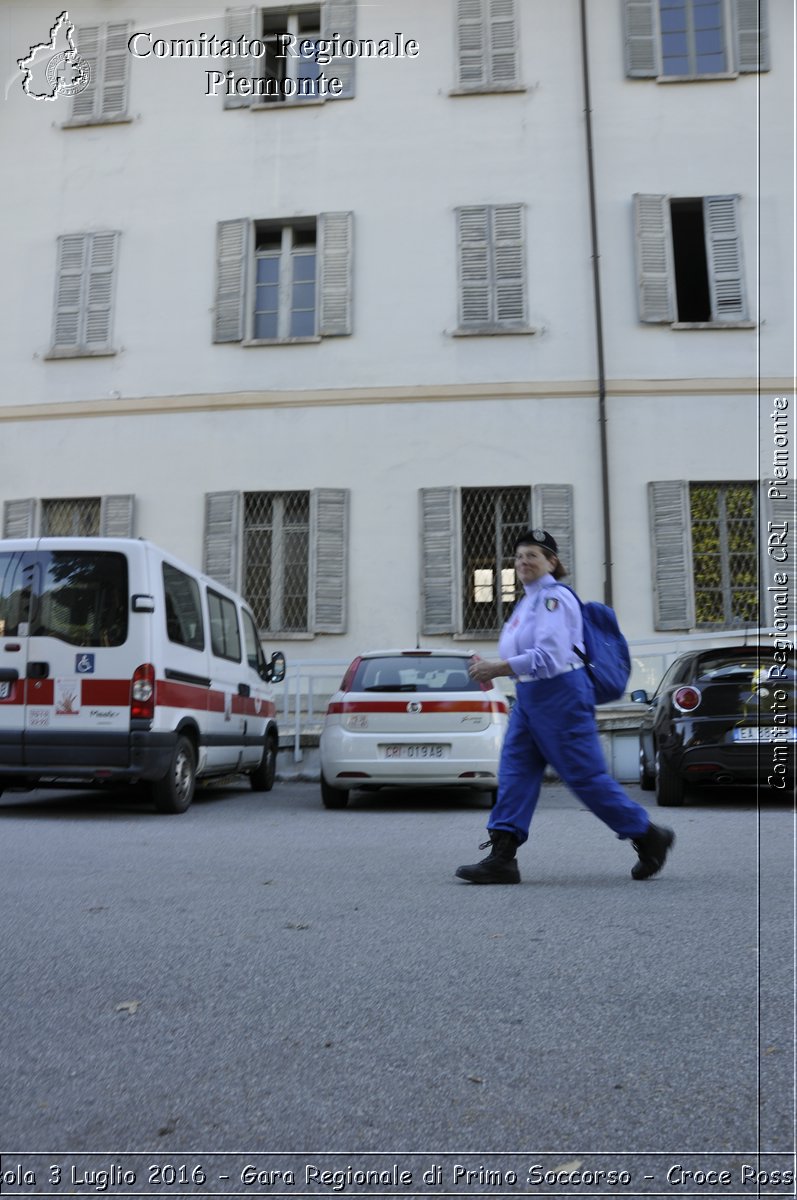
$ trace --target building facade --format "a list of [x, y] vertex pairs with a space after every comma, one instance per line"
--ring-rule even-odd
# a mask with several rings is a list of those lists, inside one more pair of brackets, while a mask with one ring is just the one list
[[[692, 636], [745, 637], [774, 617], [766, 533], [793, 508], [793, 83], [794, 5], [778, 0], [406, 0], [267, 3], [198, 16], [185, 0], [156, 5], [117, 0], [77, 0], [29, 71], [17, 64], [47, 40], [59, 14], [41, 0], [6, 0], [0, 11], [7, 83], [1, 135], [10, 184], [1, 196], [6, 234], [0, 427], [3, 534], [116, 532], [148, 537], [247, 594], [266, 642], [303, 661], [346, 660], [365, 648], [464, 641], [487, 653], [515, 595], [511, 539], [531, 524], [553, 532], [581, 595], [611, 601], [631, 642], [665, 647]], [[66, 47], [51, 99], [38, 78], [60, 44]], [[776, 429], [786, 430], [786, 446], [772, 451]]]

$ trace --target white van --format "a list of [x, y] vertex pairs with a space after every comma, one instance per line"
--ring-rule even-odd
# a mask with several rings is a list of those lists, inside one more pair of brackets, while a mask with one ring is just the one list
[[240, 597], [146, 540], [119, 538], [48, 538], [0, 540], [0, 788], [144, 781], [159, 812], [182, 813], [191, 805], [196, 779], [247, 772], [255, 790], [271, 790], [274, 778], [279, 735], [270, 685], [285, 677], [285, 657], [278, 651], [266, 662], [252, 613]]

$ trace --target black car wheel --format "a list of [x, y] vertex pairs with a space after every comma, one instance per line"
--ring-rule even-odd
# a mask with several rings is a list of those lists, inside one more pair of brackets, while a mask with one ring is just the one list
[[639, 755], [639, 785], [643, 791], [653, 791], [656, 786], [656, 780], [655, 773], [651, 771], [648, 765], [643, 745], [640, 742]]
[[158, 812], [166, 814], [180, 814], [187, 810], [193, 798], [196, 778], [196, 754], [192, 742], [184, 736], [179, 736], [176, 743], [170, 767], [166, 775], [151, 785], [151, 795]]
[[267, 732], [261, 762], [255, 770], [250, 774], [250, 781], [253, 791], [270, 791], [273, 787], [275, 777], [278, 746], [276, 736], [271, 732]]
[[683, 780], [659, 755], [657, 759], [656, 792], [656, 798], [658, 806], [671, 807], [683, 806], [685, 798], [685, 790]]
[[321, 796], [323, 806], [328, 809], [343, 809], [348, 806], [349, 794], [348, 790], [344, 790], [336, 789], [330, 786], [322, 774], [321, 779]]

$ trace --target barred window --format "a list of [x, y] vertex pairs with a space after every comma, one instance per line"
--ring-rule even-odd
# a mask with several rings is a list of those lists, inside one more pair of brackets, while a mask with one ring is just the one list
[[500, 629], [521, 593], [516, 580], [513, 551], [515, 538], [528, 528], [530, 519], [528, 487], [462, 488], [463, 585], [463, 632], [493, 632]]
[[259, 628], [272, 631], [303, 632], [308, 630], [308, 612], [310, 492], [289, 492], [285, 493], [244, 493], [244, 592], [253, 609]]
[[689, 489], [696, 626], [708, 628], [716, 627], [727, 628], [758, 624], [758, 583], [755, 484], [742, 483], [691, 483]]
[[98, 536], [100, 532], [100, 524], [101, 502], [100, 498], [77, 498], [73, 499], [42, 499], [41, 518], [41, 536]]

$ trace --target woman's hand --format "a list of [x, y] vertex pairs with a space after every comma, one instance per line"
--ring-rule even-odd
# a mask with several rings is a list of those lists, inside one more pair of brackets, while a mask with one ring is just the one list
[[508, 663], [501, 659], [489, 660], [474, 658], [468, 669], [471, 678], [479, 682], [487, 682], [498, 676], [509, 676], [512, 672]]

